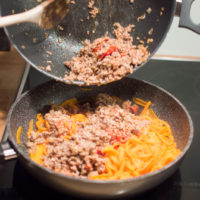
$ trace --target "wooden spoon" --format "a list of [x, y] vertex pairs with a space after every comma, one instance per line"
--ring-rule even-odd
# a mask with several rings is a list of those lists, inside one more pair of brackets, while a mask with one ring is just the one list
[[16, 14], [11, 15], [3, 17], [0, 17], [0, 27], [4, 27], [8, 26], [25, 22], [29, 22], [37, 24], [41, 27], [46, 29], [50, 29], [59, 24], [61, 20], [65, 17], [69, 10], [70, 0], [47, 0], [45, 1], [39, 5], [29, 10], [22, 13]]

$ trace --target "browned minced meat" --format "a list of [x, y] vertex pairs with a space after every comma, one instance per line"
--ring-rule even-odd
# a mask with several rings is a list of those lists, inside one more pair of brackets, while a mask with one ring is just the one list
[[140, 16], [137, 18], [137, 22], [141, 21], [139, 20], [144, 20], [146, 18], [146, 14], [144, 12], [144, 14]]
[[[103, 155], [102, 151], [104, 147], [113, 143], [113, 142], [117, 142], [117, 138], [114, 138], [114, 133], [120, 134], [125, 138], [120, 142], [124, 142], [134, 134], [139, 133], [141, 129], [149, 124], [149, 121], [145, 120], [140, 120], [134, 119], [134, 114], [130, 111], [130, 107], [132, 104], [129, 100], [123, 101], [115, 97], [112, 97], [106, 94], [99, 94], [93, 102], [94, 103], [88, 102], [77, 105], [78, 108], [72, 113], [82, 113], [86, 116], [87, 120], [82, 122], [77, 122], [76, 127], [76, 132], [71, 136], [69, 140], [65, 140], [67, 130], [61, 126], [60, 128], [56, 127], [56, 123], [65, 119], [70, 115], [68, 115], [72, 110], [54, 105], [50, 111], [43, 116], [50, 126], [50, 131], [44, 131], [40, 134], [36, 134], [34, 131], [30, 134], [29, 141], [27, 144], [30, 153], [34, 152], [37, 144], [41, 144], [48, 140], [48, 145], [46, 146], [47, 152], [43, 159], [42, 165], [52, 170], [66, 175], [82, 177], [86, 178], [92, 175], [97, 175], [105, 172], [105, 163], [106, 161]], [[69, 127], [72, 121], [68, 120]]]
[[[98, 38], [92, 43], [88, 40], [84, 40], [84, 47], [80, 49], [80, 53], [77, 56], [72, 58], [71, 61], [66, 61], [64, 64], [70, 69], [70, 73], [64, 76], [64, 80], [75, 81], [73, 80], [83, 81], [86, 85], [95, 84], [99, 85], [105, 83], [111, 82], [123, 78], [124, 76], [133, 72], [133, 68], [139, 65], [147, 60], [149, 56], [149, 51], [148, 53], [147, 48], [142, 45], [137, 46], [133, 45], [133, 39], [130, 33], [134, 27], [134, 25], [130, 25], [124, 28], [118, 23], [115, 23], [114, 26], [114, 32], [113, 32], [116, 37], [116, 39], [108, 37]], [[113, 52], [106, 56], [102, 56], [112, 48], [116, 48]]]
[[152, 11], [153, 10], [149, 7], [146, 11], [149, 15]]
[[51, 70], [52, 72], [51, 66], [49, 65], [46, 66], [46, 71], [50, 72]]
[[97, 7], [93, 7], [93, 8], [90, 12], [89, 10], [89, 14], [90, 14], [92, 18], [95, 18], [96, 16], [99, 12], [98, 8]]
[[95, 1], [93, 0], [88, 0], [88, 8], [92, 9], [94, 5]]
[[93, 0], [89, 0], [88, 4], [88, 8], [90, 9], [89, 13], [93, 19], [94, 18], [96, 17], [96, 16], [99, 12], [98, 8], [94, 6], [95, 1]]

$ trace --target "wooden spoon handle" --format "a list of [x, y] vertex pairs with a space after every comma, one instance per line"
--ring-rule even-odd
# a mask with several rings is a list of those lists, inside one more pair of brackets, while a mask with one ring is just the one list
[[27, 19], [25, 18], [24, 13], [20, 13], [22, 14], [18, 14], [2, 17], [0, 17], [0, 27], [4, 27], [9, 26], [15, 24], [26, 22]]
[[4, 27], [20, 23], [26, 22], [30, 22], [38, 24], [40, 23], [41, 16], [44, 8], [44, 5], [40, 4], [40, 5], [36, 7], [31, 9], [28, 11], [17, 14], [15, 14], [3, 17], [0, 17], [0, 27]]

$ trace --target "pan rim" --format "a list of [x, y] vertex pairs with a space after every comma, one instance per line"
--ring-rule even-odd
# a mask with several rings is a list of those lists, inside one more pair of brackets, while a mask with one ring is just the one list
[[[7, 128], [9, 137], [8, 137], [14, 148], [20, 156], [26, 160], [26, 162], [44, 171], [45, 173], [53, 175], [59, 177], [63, 179], [69, 179], [67, 180], [77, 181], [85, 183], [100, 184], [113, 184], [130, 183], [141, 180], [147, 179], [163, 173], [177, 163], [182, 160], [182, 159], [185, 155], [191, 146], [194, 136], [194, 131], [193, 122], [191, 117], [185, 106], [174, 96], [170, 93], [164, 89], [154, 84], [147, 81], [136, 79], [133, 80], [135, 80], [151, 86], [161, 91], [166, 94], [170, 97], [174, 99], [183, 110], [187, 117], [190, 129], [190, 133], [186, 144], [180, 155], [175, 159], [171, 162], [160, 169], [157, 170], [137, 177], [129, 178], [131, 179], [111, 180], [93, 180], [85, 178], [76, 177], [63, 175], [40, 165], [31, 160], [30, 157], [25, 154], [21, 147], [17, 144], [16, 140], [12, 135], [11, 133], [10, 122], [13, 110], [20, 100], [25, 96], [29, 94], [38, 88], [42, 86], [43, 87], [51, 82], [56, 82], [55, 80], [51, 80], [44, 83], [40, 85], [35, 87], [31, 90], [25, 92], [18, 98], [16, 100], [12, 105], [9, 111], [7, 119], [8, 124]], [[124, 78], [127, 79], [131, 79], [133, 78]]]

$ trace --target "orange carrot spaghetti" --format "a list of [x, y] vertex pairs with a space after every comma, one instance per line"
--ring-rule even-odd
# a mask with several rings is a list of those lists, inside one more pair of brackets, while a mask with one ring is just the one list
[[18, 144], [21, 144], [20, 135], [21, 137], [22, 126], [19, 126], [18, 131], [17, 129], [16, 140]]
[[[54, 107], [47, 113], [43, 116], [41, 113], [37, 114], [35, 125], [36, 131], [34, 131], [33, 123], [33, 119], [30, 121], [27, 136], [30, 143], [29, 154], [31, 159], [37, 163], [57, 172], [72, 176], [85, 176], [90, 179], [97, 180], [109, 180], [126, 179], [143, 175], [154, 171], [160, 169], [175, 159], [180, 154], [180, 150], [176, 146], [170, 126], [167, 122], [158, 118], [151, 107], [153, 102], [147, 101], [137, 98], [133, 100], [137, 105], [127, 100], [122, 102], [119, 98], [103, 94], [94, 103], [100, 102], [96, 107], [89, 107], [88, 103], [81, 105], [75, 98], [64, 101], [60, 106]], [[19, 128], [17, 134], [18, 142], [20, 137], [21, 128]], [[104, 104], [107, 100], [108, 104]]]
[[[70, 115], [67, 119], [67, 121], [60, 121], [57, 122], [56, 126], [58, 129], [63, 127], [67, 130], [65, 135], [65, 139], [68, 140], [75, 132], [76, 128], [76, 124], [77, 122], [81, 122], [86, 120], [86, 117], [82, 114], [72, 114], [74, 115]], [[46, 140], [46, 142], [42, 144], [36, 145], [36, 148], [34, 152], [30, 153], [30, 158], [37, 163], [40, 164], [42, 163], [42, 158], [46, 153], [46, 145], [48, 144], [48, 140]], [[47, 120], [44, 119], [41, 113], [38, 113], [36, 118], [37, 118], [36, 122], [35, 124], [37, 129], [36, 134], [39, 134], [45, 131], [49, 131], [50, 130], [50, 126]], [[77, 100], [75, 98], [64, 101], [60, 106], [63, 107], [69, 105], [74, 108], [76, 107]], [[27, 134], [28, 138], [29, 138], [31, 133], [33, 130], [33, 119], [31, 119], [29, 123], [29, 128]], [[22, 128], [21, 125], [18, 129], [17, 134], [17, 141], [20, 142], [19, 137]], [[72, 122], [70, 128], [67, 122], [68, 121], [70, 121]]]
[[140, 105], [145, 106], [139, 117], [139, 119], [141, 115], [151, 122], [147, 127], [143, 129], [140, 135], [135, 135], [131, 138], [124, 144], [113, 144], [115, 145], [105, 147], [103, 151], [107, 159], [106, 164], [106, 173], [99, 175], [91, 177], [91, 179], [98, 180], [108, 180], [125, 179], [139, 176], [160, 169], [172, 161], [180, 154], [180, 150], [176, 148], [176, 144], [173, 137], [170, 127], [168, 123], [158, 118], [155, 114], [152, 109], [148, 109], [152, 102], [145, 102], [142, 100], [136, 99], [136, 102], [139, 102]]

